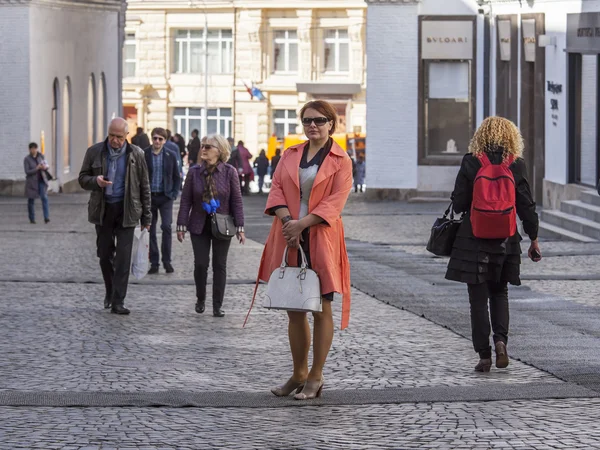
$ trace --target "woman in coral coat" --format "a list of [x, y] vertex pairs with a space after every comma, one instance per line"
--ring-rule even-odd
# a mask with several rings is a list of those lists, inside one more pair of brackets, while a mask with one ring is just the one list
[[334, 108], [326, 101], [311, 101], [302, 108], [300, 115], [308, 142], [288, 148], [283, 154], [275, 172], [266, 207], [266, 213], [275, 216], [264, 250], [259, 271], [259, 280], [268, 281], [272, 272], [280, 266], [285, 248], [290, 247], [288, 258], [289, 262], [298, 262], [299, 254], [298, 247], [302, 246], [310, 266], [319, 276], [323, 301], [322, 312], [314, 313], [313, 356], [312, 369], [308, 370], [308, 356], [311, 338], [307, 315], [303, 312], [288, 312], [289, 322], [288, 332], [293, 362], [293, 374], [285, 384], [271, 390], [277, 396], [287, 396], [293, 392], [298, 400], [312, 399], [320, 395], [323, 385], [323, 369], [333, 338], [332, 300], [335, 292], [342, 294], [342, 329], [348, 325], [350, 306], [350, 272], [341, 214], [352, 187], [352, 163], [350, 158], [331, 137], [335, 130], [337, 122], [337, 115]]

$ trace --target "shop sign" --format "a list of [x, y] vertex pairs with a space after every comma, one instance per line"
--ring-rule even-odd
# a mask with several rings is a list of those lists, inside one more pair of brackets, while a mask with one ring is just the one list
[[522, 21], [522, 29], [523, 43], [524, 57], [526, 62], [535, 62], [536, 48], [535, 20], [535, 19], [527, 19]]
[[501, 61], [510, 61], [511, 57], [511, 24], [510, 20], [498, 20], [498, 33], [500, 56]]
[[567, 51], [575, 53], [586, 53], [591, 54], [600, 53], [600, 13], [583, 13], [579, 14], [567, 14]]
[[468, 60], [473, 58], [473, 21], [439, 21], [423, 20], [421, 30], [421, 55], [422, 59], [452, 60], [459, 59]]

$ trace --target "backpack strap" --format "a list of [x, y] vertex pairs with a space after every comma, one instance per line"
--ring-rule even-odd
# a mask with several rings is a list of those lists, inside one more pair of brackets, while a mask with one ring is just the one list
[[483, 168], [484, 167], [491, 165], [491, 163], [486, 153], [484, 152], [483, 152], [476, 158], [478, 158]]
[[507, 167], [509, 167], [515, 160], [515, 159], [513, 155], [509, 155], [505, 161], [502, 163]]

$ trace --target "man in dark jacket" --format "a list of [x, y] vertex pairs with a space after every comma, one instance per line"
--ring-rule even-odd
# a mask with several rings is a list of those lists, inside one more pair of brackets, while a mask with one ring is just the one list
[[83, 189], [91, 191], [88, 207], [88, 220], [95, 225], [97, 236], [97, 254], [100, 260], [100, 265], [105, 284], [106, 292], [104, 307], [117, 314], [129, 314], [130, 310], [124, 307], [131, 264], [131, 257], [135, 226], [141, 223], [143, 229], [150, 229], [152, 219], [150, 187], [147, 168], [143, 151], [136, 146], [127, 143], [128, 123], [122, 118], [114, 118], [109, 126], [107, 139], [90, 147], [86, 152], [78, 180]]
[[193, 165], [198, 163], [198, 156], [200, 149], [201, 143], [199, 137], [199, 131], [196, 129], [194, 129], [191, 134], [192, 138], [188, 144], [188, 161], [189, 167], [192, 167]]
[[40, 197], [42, 204], [45, 224], [50, 222], [49, 215], [49, 208], [47, 192], [48, 188], [48, 182], [51, 178], [48, 171], [48, 167], [42, 154], [38, 152], [38, 146], [35, 142], [29, 143], [29, 154], [24, 160], [24, 169], [26, 176], [26, 195], [28, 198], [28, 210], [30, 223], [35, 224], [35, 213], [34, 200]]
[[152, 221], [150, 231], [150, 257], [151, 267], [148, 274], [158, 274], [160, 256], [157, 238], [157, 226], [158, 214], [160, 211], [162, 236], [161, 242], [162, 262], [167, 273], [174, 273], [171, 263], [173, 206], [174, 202], [178, 195], [181, 184], [181, 179], [177, 159], [177, 154], [166, 147], [168, 135], [164, 129], [156, 128], [152, 130], [152, 145], [144, 150], [146, 163], [148, 169], [151, 191], [151, 203]]
[[280, 149], [276, 149], [276, 151], [275, 155], [271, 160], [270, 168], [270, 172], [271, 180], [274, 176], [274, 174], [278, 164], [281, 158], [281, 151]]
[[136, 145], [137, 146], [142, 149], [144, 149], [151, 145], [150, 144], [148, 136], [143, 132], [143, 128], [142, 127], [138, 127], [136, 131], [136, 135], [131, 139], [132, 144]]

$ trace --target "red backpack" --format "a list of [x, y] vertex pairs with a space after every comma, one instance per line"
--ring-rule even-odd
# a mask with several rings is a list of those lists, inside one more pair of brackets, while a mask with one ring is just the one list
[[475, 177], [473, 188], [473, 196], [470, 219], [474, 236], [483, 239], [502, 239], [510, 237], [516, 233], [517, 226], [516, 221], [516, 190], [514, 177], [509, 167], [514, 161], [512, 156], [498, 165], [491, 164], [487, 154], [483, 153], [478, 158], [482, 165]]

